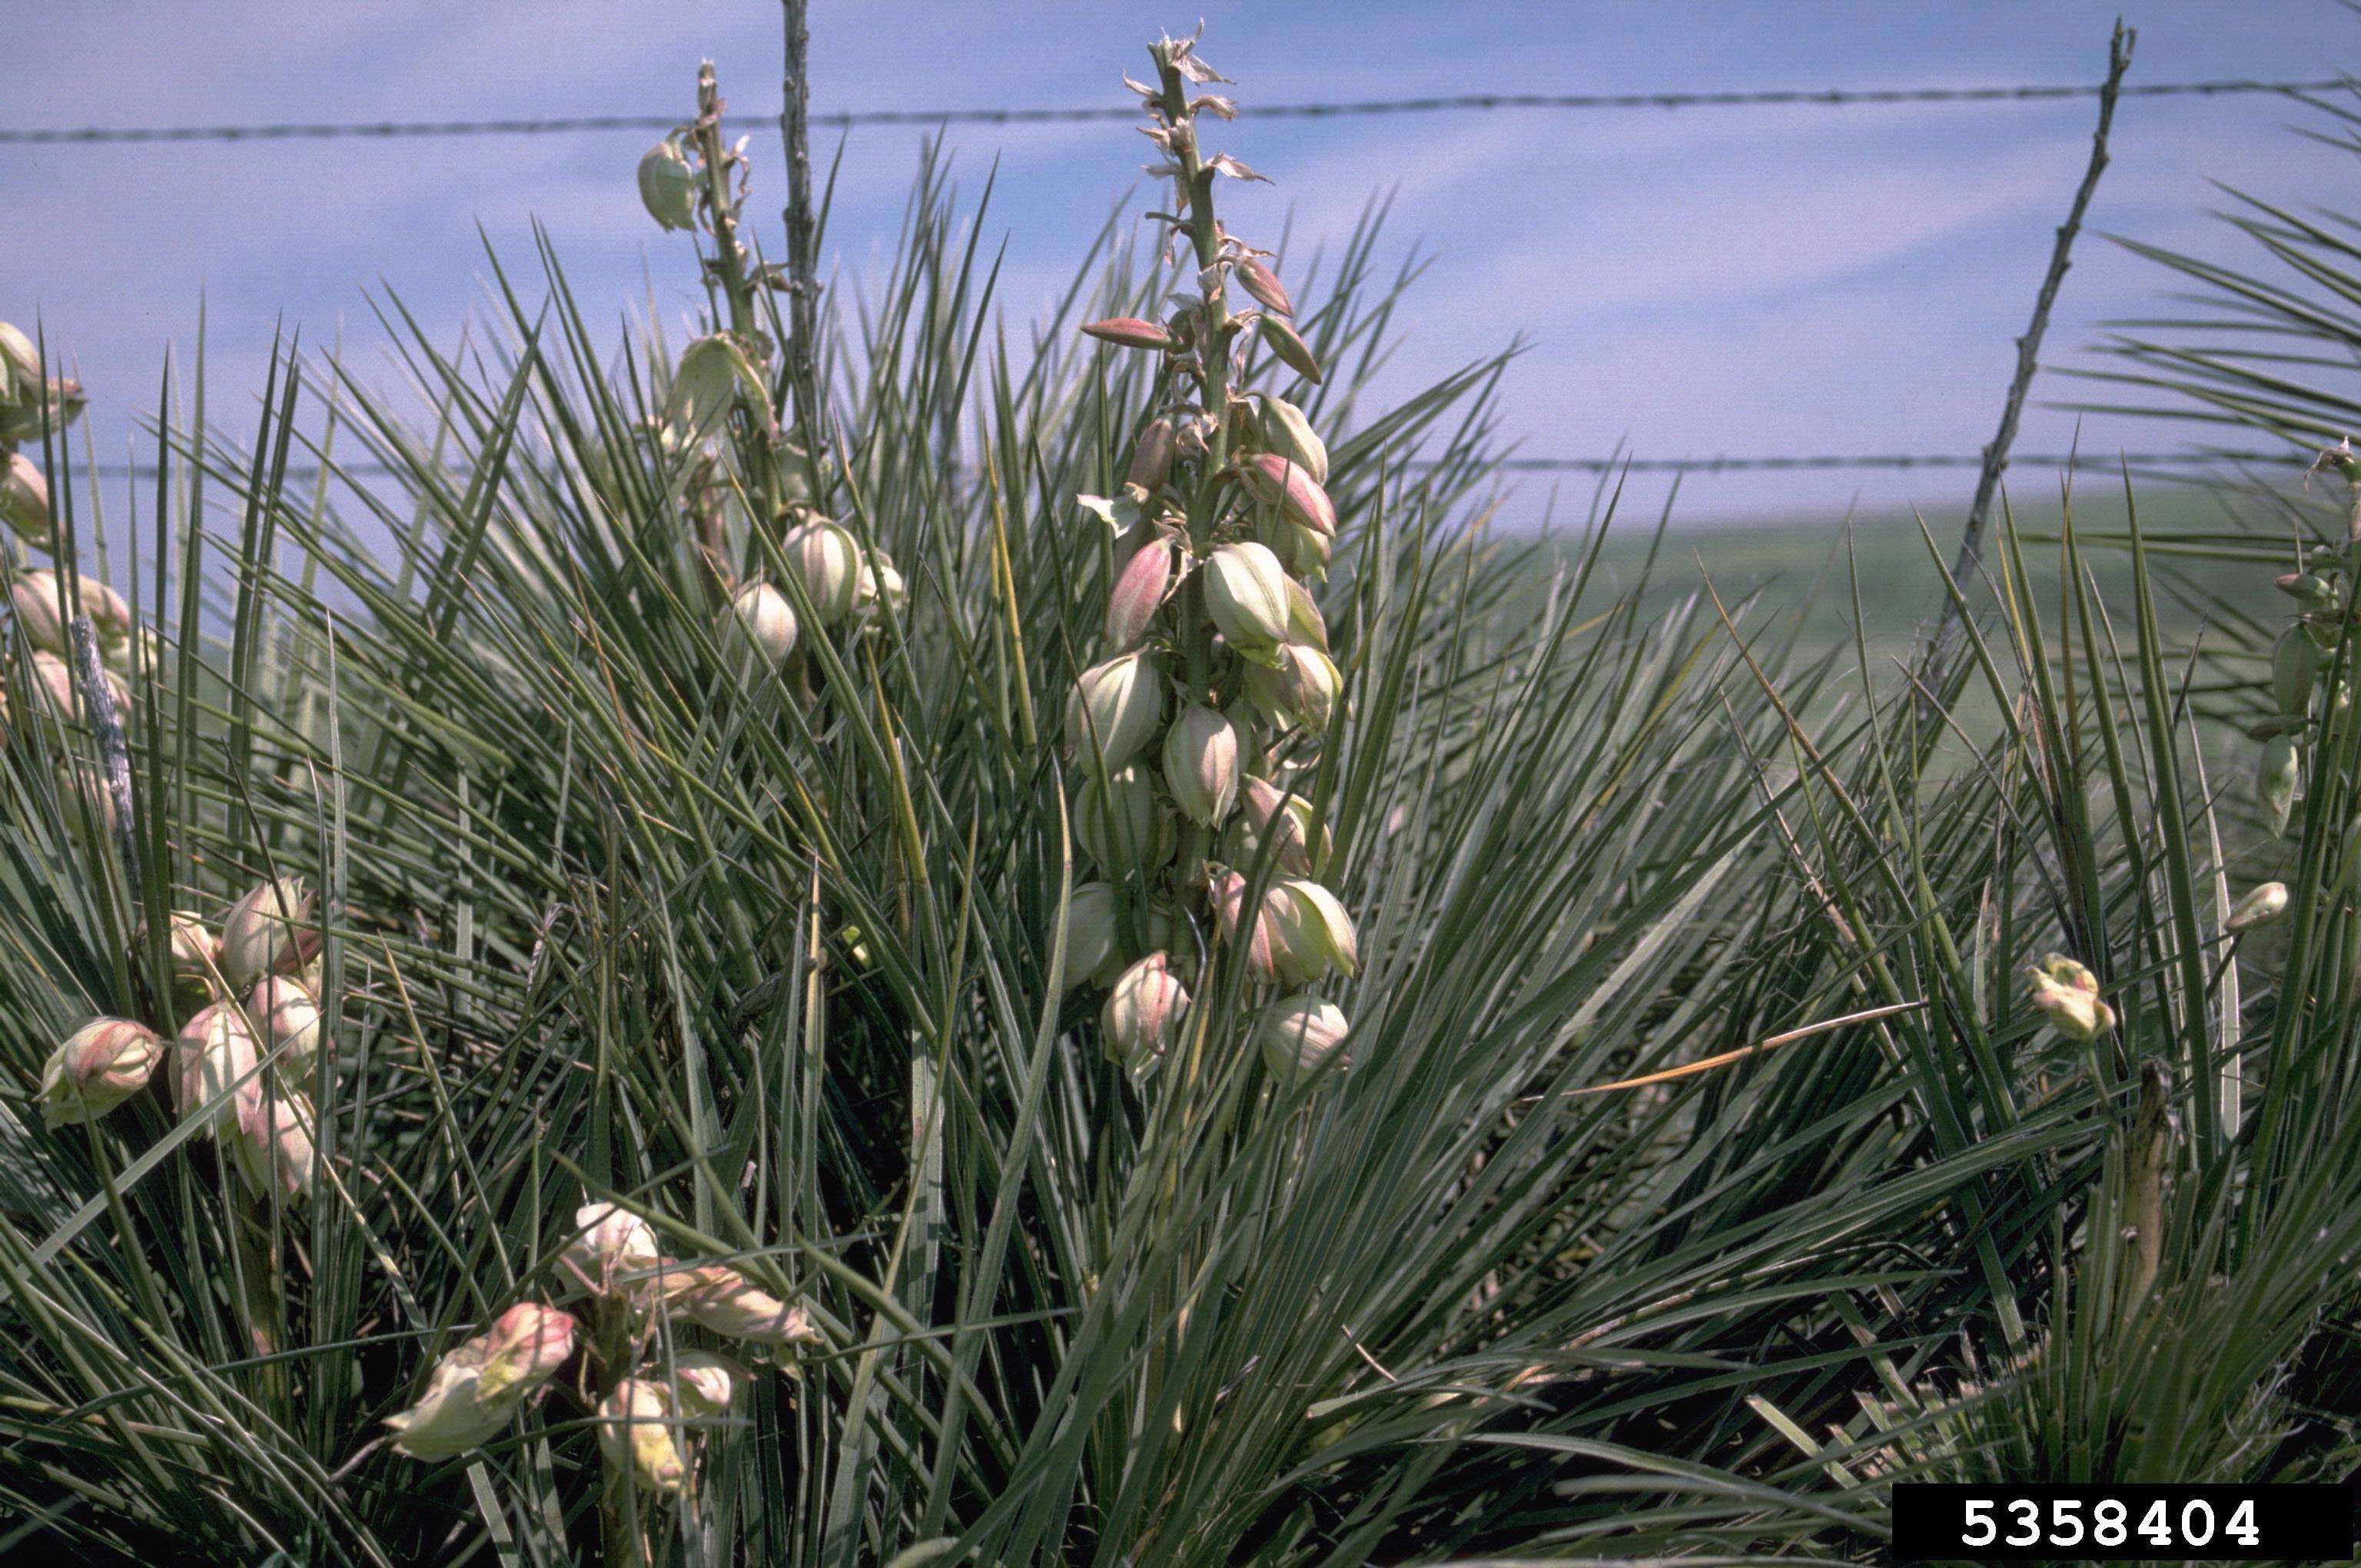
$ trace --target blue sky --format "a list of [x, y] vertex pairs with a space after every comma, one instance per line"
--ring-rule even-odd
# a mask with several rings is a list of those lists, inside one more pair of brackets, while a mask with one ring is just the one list
[[[1533, 341], [1506, 387], [1506, 426], [1534, 455], [1974, 452], [1988, 437], [2050, 240], [2087, 157], [2092, 104], [1483, 113], [1237, 124], [1219, 139], [1278, 183], [1224, 190], [1233, 230], [1268, 239], [1291, 223], [1297, 254], [1344, 232], [1374, 192], [1395, 192], [1391, 244], [1432, 252], [1389, 380], [1403, 390], [1525, 334]], [[482, 303], [478, 225], [522, 263], [533, 216], [549, 225], [582, 301], [624, 310], [653, 273], [663, 309], [686, 312], [693, 269], [686, 238], [659, 235], [638, 209], [631, 172], [650, 135], [624, 132], [531, 138], [0, 148], [0, 318], [42, 319], [90, 382], [104, 456], [122, 456], [132, 413], [151, 406], [164, 345], [191, 345], [201, 291], [210, 299], [215, 400], [258, 391], [264, 351], [281, 317], [368, 368], [386, 362], [366, 292], [382, 283], [447, 335]], [[777, 9], [770, 4], [375, 4], [0, 1], [10, 57], [7, 126], [686, 112], [698, 59], [712, 56], [755, 141], [755, 211], [773, 225], [783, 187], [774, 133], [752, 118], [777, 102]], [[1246, 103], [1435, 94], [2077, 82], [2101, 76], [2114, 5], [2047, 4], [1282, 4], [1205, 5], [1205, 51]], [[1118, 81], [1159, 28], [1193, 25], [1199, 11], [1130, 4], [818, 4], [812, 21], [817, 109], [1127, 103]], [[2292, 135], [2301, 111], [2268, 97], [2127, 101], [2092, 228], [2233, 257], [2209, 180], [2299, 204], [2350, 189], [2353, 159]], [[1020, 323], [1071, 274], [1113, 201], [1137, 185], [1146, 144], [1117, 125], [952, 128], [964, 187], [1000, 167], [991, 232], [1011, 243], [1003, 308]], [[2139, 5], [2134, 81], [2332, 75], [2354, 60], [2361, 23], [2332, 0]], [[1693, 477], [1682, 502], [1690, 517], [1838, 512], [1850, 500], [1963, 510], [1972, 473]], [[891, 246], [922, 132], [852, 133], [829, 259], [847, 291]], [[2092, 235], [2080, 247], [2045, 358], [2086, 365], [2102, 320], [2151, 311], [2167, 278]], [[2090, 420], [2085, 449], [2172, 445], [2174, 432]], [[2075, 416], [2034, 409], [2020, 450], [2062, 449]]]

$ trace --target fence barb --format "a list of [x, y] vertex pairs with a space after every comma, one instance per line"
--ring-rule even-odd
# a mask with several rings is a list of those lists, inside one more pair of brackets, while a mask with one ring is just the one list
[[[1984, 453], [1977, 489], [1964, 526], [1951, 576], [1960, 593], [1979, 563], [1984, 527], [2010, 457], [2024, 405], [2039, 366], [2038, 354], [2054, 305], [2070, 264], [2070, 251], [2109, 160], [2108, 139], [2124, 77], [2131, 63], [2136, 35], [2117, 19], [2111, 38], [2108, 76], [2102, 93], [2088, 164], [2060, 228], [2025, 334], [2016, 340], [2017, 360], [1995, 434]], [[1921, 661], [1920, 711], [1922, 721], [1932, 717], [1937, 698], [1951, 688], [1943, 667], [1959, 630], [1960, 598], [1948, 593]]]

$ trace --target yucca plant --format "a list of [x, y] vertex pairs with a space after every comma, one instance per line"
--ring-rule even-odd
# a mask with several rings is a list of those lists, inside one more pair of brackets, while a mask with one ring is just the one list
[[2339, 629], [2304, 699], [2309, 781], [2278, 926], [2223, 849], [2268, 823], [2219, 804], [2147, 592], [2103, 604], [2068, 538], [2062, 620], [2025, 597], [2025, 541], [2004, 535], [2002, 616], [1962, 655], [2002, 717], [1939, 751], [1910, 688], [1737, 605], [1601, 589], [1609, 509], [1571, 545], [1492, 537], [1495, 359], [1389, 409], [1366, 390], [1408, 279], [1378, 280], [1377, 225], [1284, 269], [1219, 226], [1216, 77], [1191, 40], [1160, 39], [1143, 93], [1178, 198], [1143, 254], [1112, 228], [1024, 350], [995, 327], [983, 228], [928, 157], [894, 265], [808, 351], [821, 395], [793, 397], [789, 335], [713, 82], [637, 172], [652, 216], [694, 241], [711, 304], [677, 344], [654, 322], [605, 340], [544, 247], [534, 282], [489, 259], [506, 322], [452, 346], [384, 301], [410, 385], [390, 392], [290, 345], [248, 435], [221, 429], [204, 390], [158, 406], [153, 519], [107, 519], [66, 452], [73, 394], [9, 336], [10, 521], [57, 572], [12, 579], [0, 964], [7, 1183], [0, 1191], [0, 1486], [13, 1544], [97, 1561], [1168, 1563], [1874, 1559], [1897, 1475], [2326, 1474], [2343, 1451], [2296, 1418], [2295, 1374], [2332, 1386], [2356, 1235], [2349, 883], [2334, 880], [2354, 802]]

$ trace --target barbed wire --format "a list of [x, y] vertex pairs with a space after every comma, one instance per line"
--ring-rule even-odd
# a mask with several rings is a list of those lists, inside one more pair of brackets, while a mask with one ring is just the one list
[[[2051, 102], [2098, 96], [2099, 83], [2073, 83], [1888, 89], [1786, 89], [1614, 93], [1495, 93], [1238, 106], [1238, 117], [1305, 119], [1467, 111], [1658, 109]], [[680, 123], [674, 115], [602, 115], [473, 120], [236, 124], [147, 126], [0, 127], [0, 145], [27, 146], [505, 136], [671, 129]], [[1007, 126], [1130, 120], [1137, 115], [1132, 106], [867, 109], [810, 115], [810, 125], [833, 128], [968, 124]], [[2209, 97], [2257, 94], [2296, 97], [2349, 89], [2354, 78], [2300, 81], [2217, 80], [2125, 85], [2122, 97]]]
[[[1503, 459], [1496, 466], [1517, 471], [1649, 472], [1653, 471], [1704, 472], [1764, 470], [1969, 468], [1981, 466], [1982, 455], [1820, 455], [1652, 459], [1537, 457]], [[2112, 469], [2119, 466], [2139, 467], [2296, 462], [2290, 454], [2252, 451], [2224, 451], [2202, 453], [2012, 455], [2008, 466]]]
[[[1484, 466], [1514, 472], [1666, 472], [1697, 473], [1817, 470], [1888, 470], [1967, 468], [1981, 466], [1982, 455], [1934, 454], [1890, 455], [1785, 455], [1685, 458], [1573, 457], [1507, 457]], [[2010, 459], [2011, 467], [2101, 469], [2295, 463], [2301, 455], [2283, 452], [2223, 450], [2212, 452], [2016, 455]], [[83, 470], [109, 477], [157, 477], [160, 470], [153, 464], [103, 463]], [[335, 465], [336, 474], [356, 477], [389, 477], [406, 470], [373, 462]], [[318, 465], [290, 465], [290, 477], [316, 477], [323, 471]], [[1433, 460], [1411, 459], [1404, 466], [1435, 467]]]

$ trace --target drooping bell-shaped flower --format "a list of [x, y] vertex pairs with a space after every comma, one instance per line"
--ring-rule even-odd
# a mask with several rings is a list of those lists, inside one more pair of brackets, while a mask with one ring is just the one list
[[258, 1043], [241, 1009], [224, 1002], [203, 1009], [185, 1023], [173, 1045], [175, 1110], [185, 1118], [211, 1105], [206, 1130], [224, 1138], [236, 1134], [238, 1112], [235, 1091], [254, 1081], [258, 1058]]
[[1116, 894], [1113, 887], [1101, 881], [1075, 886], [1067, 898], [1066, 941], [1063, 964], [1055, 987], [1061, 993], [1093, 978], [1115, 956], [1118, 939]]
[[263, 1051], [275, 1057], [280, 1072], [292, 1080], [309, 1077], [322, 1035], [322, 1011], [312, 987], [293, 975], [269, 976], [255, 986], [247, 1005], [247, 1014]]
[[2322, 663], [2321, 649], [2303, 627], [2296, 626], [2284, 631], [2274, 647], [2272, 685], [2275, 703], [2281, 713], [2292, 716], [2306, 713]]
[[2100, 998], [2098, 979], [2087, 967], [2066, 956], [2053, 953], [2029, 970], [2029, 1000], [2062, 1036], [2085, 1043], [2112, 1029], [2116, 1019], [2111, 1007]]
[[1352, 919], [1335, 895], [1320, 883], [1303, 877], [1285, 877], [1279, 880], [1274, 890], [1284, 894], [1287, 903], [1275, 922], [1272, 950], [1280, 975], [1301, 984], [1312, 984], [1331, 973], [1354, 974], [1358, 969], [1357, 935]]
[[633, 1277], [656, 1268], [664, 1258], [654, 1229], [647, 1220], [611, 1202], [597, 1201], [579, 1206], [575, 1213], [576, 1234], [561, 1254], [561, 1263], [589, 1288], [603, 1295], [628, 1292], [642, 1282]]
[[1177, 848], [1177, 833], [1170, 817], [1158, 799], [1152, 772], [1139, 762], [1134, 762], [1104, 775], [1085, 768], [1083, 784], [1074, 797], [1073, 833], [1086, 852], [1110, 878], [1154, 871], [1170, 860]]
[[2290, 905], [2290, 893], [2284, 883], [2274, 881], [2257, 885], [2236, 902], [2223, 923], [2223, 930], [2235, 933], [2270, 924], [2284, 916]]
[[822, 627], [835, 626], [851, 612], [858, 591], [862, 563], [859, 543], [851, 532], [829, 519], [814, 517], [788, 530], [780, 540], [780, 551], [787, 567], [796, 576], [811, 604], [814, 618]]
[[52, 1053], [43, 1068], [38, 1091], [44, 1125], [49, 1128], [99, 1120], [144, 1089], [165, 1052], [164, 1042], [155, 1032], [134, 1021], [98, 1017], [75, 1029]]
[[504, 1430], [526, 1398], [548, 1382], [574, 1351], [578, 1326], [571, 1314], [530, 1301], [509, 1308], [485, 1332], [462, 1343], [439, 1360], [418, 1403], [385, 1421], [394, 1431], [393, 1447], [412, 1457], [428, 1460], [452, 1457], [480, 1446]]
[[7, 455], [5, 463], [0, 463], [0, 521], [27, 544], [45, 551], [51, 548], [52, 531], [49, 511], [49, 488], [44, 475], [30, 458], [20, 453]]
[[770, 664], [783, 663], [795, 649], [799, 630], [795, 611], [785, 594], [768, 582], [753, 581], [741, 587], [731, 599], [729, 627], [732, 645], [750, 649]]
[[637, 169], [637, 182], [642, 200], [650, 215], [666, 231], [689, 229], [693, 226], [699, 180], [684, 151], [679, 136], [675, 134], [655, 144], [642, 159]]
[[1261, 429], [1265, 444], [1273, 454], [1307, 474], [1314, 484], [1325, 487], [1329, 473], [1329, 457], [1324, 444], [1301, 409], [1292, 403], [1270, 394], [1261, 396]]
[[1240, 847], [1250, 856], [1268, 841], [1279, 870], [1288, 875], [1313, 876], [1326, 859], [1331, 841], [1325, 828], [1318, 822], [1311, 801], [1266, 780], [1251, 778], [1245, 782], [1242, 795], [1244, 823]]
[[1291, 624], [1287, 572], [1275, 554], [1260, 543], [1246, 541], [1222, 545], [1208, 555], [1201, 571], [1206, 611], [1225, 640], [1242, 652], [1254, 652], [1272, 648], [1287, 640]]
[[1235, 806], [1245, 742], [1235, 724], [1215, 708], [1193, 703], [1182, 711], [1167, 730], [1162, 754], [1163, 778], [1181, 815], [1205, 828], [1218, 827]]
[[763, 1289], [736, 1269], [723, 1265], [699, 1265], [682, 1269], [667, 1298], [667, 1308], [674, 1314], [718, 1334], [744, 1343], [782, 1348], [822, 1341], [808, 1314], [801, 1306], [792, 1306]]
[[[1284, 1082], [1309, 1075], [1337, 1054], [1350, 1030], [1345, 1014], [1334, 1003], [1307, 993], [1289, 996], [1270, 1004], [1258, 1018], [1255, 1036], [1269, 1071]], [[1349, 1063], [1340, 1058], [1340, 1068]]]
[[1253, 454], [1241, 461], [1237, 469], [1241, 483], [1256, 503], [1276, 508], [1282, 519], [1324, 536], [1334, 536], [1337, 527], [1333, 503], [1319, 481], [1313, 479], [1307, 468], [1275, 452]]
[[673, 1407], [684, 1419], [710, 1420], [729, 1415], [746, 1384], [746, 1372], [738, 1363], [716, 1353], [699, 1350], [677, 1353], [668, 1369], [667, 1380]]
[[675, 1436], [672, 1398], [664, 1385], [652, 1378], [631, 1377], [620, 1381], [598, 1408], [599, 1447], [610, 1476], [627, 1479], [641, 1489], [664, 1496], [677, 1494], [686, 1483], [688, 1468]]
[[230, 909], [223, 920], [220, 961], [223, 979], [236, 991], [246, 991], [268, 974], [297, 970], [309, 959], [316, 934], [312, 928], [314, 893], [302, 876], [284, 876], [261, 883], [243, 895]]
[[260, 1196], [275, 1190], [288, 1199], [304, 1195], [313, 1186], [316, 1158], [313, 1114], [308, 1099], [291, 1090], [267, 1094], [259, 1079], [250, 1080], [236, 1092], [236, 1130], [225, 1138], [250, 1190]]
[[1178, 450], [1176, 426], [1170, 415], [1152, 420], [1143, 428], [1135, 446], [1125, 481], [1152, 494], [1168, 481]]
[[2302, 797], [2303, 777], [2301, 751], [2295, 736], [2281, 734], [2265, 742], [2257, 767], [2257, 794], [2270, 817], [2273, 833], [2284, 835], [2295, 805]]
[[1164, 680], [1161, 669], [1152, 656], [1134, 651], [1086, 669], [1078, 676], [1066, 708], [1066, 734], [1069, 750], [1091, 773], [1120, 770], [1142, 751], [1154, 737], [1162, 717]]
[[92, 576], [43, 568], [20, 574], [10, 586], [11, 604], [21, 630], [34, 648], [66, 659], [73, 656], [64, 615], [76, 608], [72, 601], [60, 608], [60, 578], [78, 599], [80, 612], [89, 617], [102, 652], [126, 641], [135, 625], [127, 603], [113, 588]]
[[1179, 1038], [1180, 1022], [1190, 1003], [1189, 994], [1163, 951], [1151, 953], [1126, 969], [1111, 989], [1101, 1014], [1103, 1041], [1109, 1055], [1135, 1072], [1162, 1056]]
[[1145, 634], [1170, 593], [1179, 572], [1180, 550], [1171, 541], [1160, 537], [1151, 539], [1135, 551], [1118, 573], [1110, 595], [1104, 627], [1104, 642], [1109, 652], [1119, 653], [1132, 650]]
[[1285, 642], [1276, 648], [1272, 665], [1247, 663], [1243, 674], [1248, 698], [1277, 726], [1300, 728], [1313, 734], [1323, 733], [1333, 721], [1341, 693], [1342, 676], [1326, 652], [1305, 643]]

